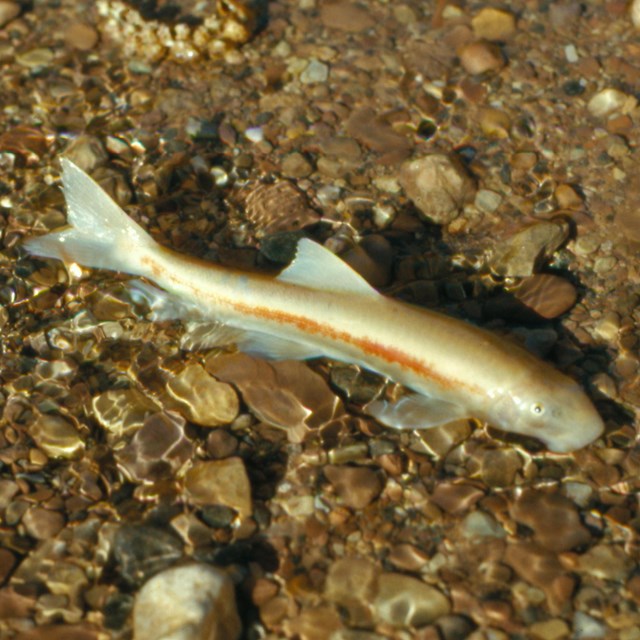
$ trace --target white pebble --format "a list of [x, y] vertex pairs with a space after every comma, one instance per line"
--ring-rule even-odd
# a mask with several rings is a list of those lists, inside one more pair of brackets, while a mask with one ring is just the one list
[[264, 138], [264, 133], [261, 127], [251, 127], [245, 130], [245, 136], [248, 140], [252, 142], [257, 143], [261, 142]]
[[640, 29], [640, 0], [632, 0], [629, 9], [630, 17], [633, 24], [637, 29]]
[[564, 50], [566, 59], [570, 63], [576, 63], [579, 59], [576, 47], [572, 44], [570, 44], [565, 46]]
[[134, 640], [237, 640], [241, 631], [241, 624], [236, 608], [234, 586], [225, 571], [203, 564], [195, 564], [168, 569], [156, 575], [144, 584], [135, 599], [133, 615]]
[[316, 59], [311, 59], [309, 63], [300, 76], [300, 81], [305, 84], [318, 83], [327, 82], [329, 71], [329, 67]]
[[616, 89], [610, 88], [606, 88], [595, 94], [590, 100], [587, 106], [590, 113], [597, 117], [605, 117], [617, 112], [625, 113], [634, 109], [637, 103], [635, 97], [626, 94]]

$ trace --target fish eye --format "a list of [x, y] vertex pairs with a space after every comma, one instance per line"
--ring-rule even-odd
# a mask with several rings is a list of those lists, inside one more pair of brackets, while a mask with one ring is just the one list
[[539, 416], [543, 415], [544, 413], [544, 406], [542, 403], [536, 402], [531, 405], [531, 411], [534, 415]]

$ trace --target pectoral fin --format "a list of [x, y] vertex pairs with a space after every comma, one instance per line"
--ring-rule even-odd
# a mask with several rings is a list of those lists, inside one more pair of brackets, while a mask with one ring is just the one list
[[364, 407], [366, 413], [374, 417], [384, 425], [398, 429], [424, 429], [438, 426], [459, 419], [469, 417], [468, 412], [460, 405], [418, 394], [408, 394], [395, 401], [375, 400]]

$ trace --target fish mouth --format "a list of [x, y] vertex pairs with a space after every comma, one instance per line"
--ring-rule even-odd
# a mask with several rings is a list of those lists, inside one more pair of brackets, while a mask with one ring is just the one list
[[[558, 437], [543, 440], [549, 450], [556, 453], [567, 453], [581, 449], [591, 444], [595, 441], [604, 433], [605, 427], [604, 423], [598, 415], [597, 419], [591, 418], [588, 422], [576, 423], [581, 425], [576, 427], [576, 432], [570, 433], [565, 433]], [[590, 425], [585, 428], [585, 424]]]

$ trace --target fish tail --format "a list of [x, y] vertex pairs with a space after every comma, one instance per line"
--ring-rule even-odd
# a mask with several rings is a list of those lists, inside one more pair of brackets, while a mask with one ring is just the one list
[[61, 161], [63, 171], [62, 178], [64, 195], [66, 200], [68, 228], [26, 240], [22, 245], [31, 253], [41, 257], [58, 259], [68, 262], [75, 262], [87, 267], [101, 268], [139, 275], [145, 275], [139, 257], [145, 248], [152, 248], [157, 244], [150, 235], [122, 210], [88, 174], [64, 157]]

